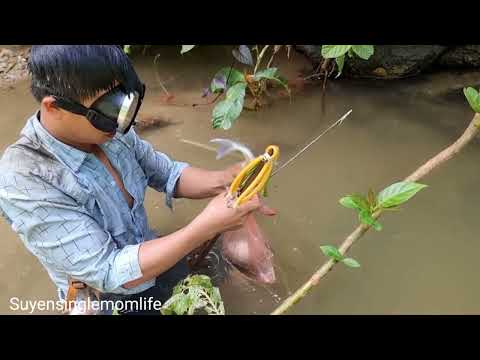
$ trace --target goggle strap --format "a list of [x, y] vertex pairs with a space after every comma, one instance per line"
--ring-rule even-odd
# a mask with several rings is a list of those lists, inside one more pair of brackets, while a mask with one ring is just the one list
[[60, 108], [61, 108], [68, 111], [78, 115], [86, 116], [89, 111], [87, 108], [79, 104], [72, 103], [68, 101], [66, 101], [60, 98], [55, 97], [56, 102]]

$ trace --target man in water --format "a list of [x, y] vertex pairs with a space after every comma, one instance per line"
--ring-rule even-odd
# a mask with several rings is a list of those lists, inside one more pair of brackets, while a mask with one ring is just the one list
[[[128, 57], [118, 45], [42, 45], [32, 47], [28, 66], [32, 77], [31, 91], [40, 106], [38, 112], [28, 119], [17, 142], [7, 148], [0, 161], [0, 207], [6, 219], [31, 253], [38, 258], [57, 287], [60, 299], [65, 299], [70, 283], [74, 281], [84, 284], [100, 293], [102, 299], [130, 300], [152, 297], [163, 302], [169, 298], [174, 285], [190, 273], [184, 257], [219, 233], [240, 227], [247, 214], [260, 208], [258, 197], [236, 209], [229, 208], [225, 199], [225, 190], [239, 170], [239, 165], [220, 171], [211, 171], [194, 167], [172, 159], [139, 137], [132, 126], [142, 102], [145, 90]], [[165, 194], [167, 206], [171, 207], [173, 198], [205, 199], [213, 198], [203, 211], [184, 227], [176, 232], [159, 237], [150, 230], [143, 202], [147, 186]]]

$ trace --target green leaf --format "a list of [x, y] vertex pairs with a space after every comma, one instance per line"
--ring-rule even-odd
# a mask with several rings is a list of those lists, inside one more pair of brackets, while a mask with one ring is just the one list
[[333, 259], [337, 261], [341, 261], [344, 257], [343, 256], [336, 247], [329, 245], [325, 245], [320, 247], [324, 255]]
[[189, 289], [189, 290], [188, 299], [189, 299], [187, 313], [189, 315], [193, 315], [198, 310], [203, 308], [207, 306], [207, 301], [205, 301], [202, 297], [202, 292], [203, 288], [200, 286], [191, 286], [187, 288]]
[[188, 299], [187, 298], [188, 295], [182, 294], [184, 293], [180, 293], [175, 295], [174, 295], [164, 303], [161, 309], [161, 310], [163, 314], [182, 315], [186, 312]]
[[372, 226], [376, 231], [381, 231], [383, 228], [382, 224], [376, 221], [375, 220]]
[[243, 108], [243, 105], [241, 101], [235, 101], [223, 100], [218, 103], [213, 110], [212, 117], [212, 124], [214, 129], [223, 128], [221, 129], [227, 130], [231, 128], [234, 122], [239, 116]]
[[218, 288], [214, 287], [211, 289], [211, 293], [210, 296], [212, 300], [215, 304], [219, 304], [221, 302], [221, 298], [220, 293]]
[[[238, 83], [246, 83], [244, 75], [239, 71], [233, 68], [227, 67], [218, 71], [212, 80], [210, 87], [211, 93], [216, 93], [225, 90], [225, 88], [229, 88]], [[226, 82], [228, 78], [228, 83]]]
[[289, 94], [290, 94], [290, 89], [288, 86], [288, 82], [286, 79], [279, 75], [277, 75], [278, 68], [267, 68], [256, 73], [253, 78], [254, 81], [259, 81], [263, 79], [270, 80], [277, 82], [284, 87]]
[[226, 78], [222, 75], [218, 76], [215, 76], [212, 80], [210, 87], [210, 92], [214, 94], [217, 93], [223, 92], [226, 88]]
[[361, 58], [365, 60], [368, 60], [374, 53], [374, 49], [373, 45], [353, 45], [352, 48], [353, 51]]
[[160, 310], [163, 315], [175, 315], [173, 311], [174, 310], [172, 310], [169, 308], [163, 308], [162, 306], [161, 310]]
[[356, 209], [358, 209], [358, 207], [356, 203], [353, 200], [351, 196], [348, 196], [341, 198], [340, 201], [339, 201], [341, 205], [347, 208]]
[[192, 300], [190, 294], [186, 295], [188, 296], [179, 296], [179, 300], [175, 302], [174, 310], [177, 315], [183, 315], [188, 312], [190, 306], [192, 302]]
[[343, 70], [345, 59], [345, 55], [341, 55], [343, 56], [338, 57], [335, 59], [337, 64], [338, 69], [338, 73], [336, 77], [337, 79], [340, 76]]
[[253, 79], [256, 81], [258, 81], [262, 79], [274, 79], [275, 76], [278, 70], [277, 68], [268, 68], [257, 72], [254, 76]]
[[341, 200], [340, 198], [340, 204], [345, 207], [348, 208], [360, 210], [369, 210], [369, 205], [366, 198], [363, 196], [358, 194], [354, 194], [342, 198]]
[[480, 96], [479, 92], [475, 89], [471, 87], [467, 87], [469, 88], [464, 88], [464, 94], [474, 112], [479, 113], [480, 113]]
[[204, 275], [194, 275], [190, 277], [189, 276], [187, 286], [198, 286], [203, 287], [211, 290], [212, 286], [211, 280], [208, 276]]
[[372, 215], [369, 210], [361, 210], [359, 213], [359, 219], [361, 223], [371, 226], [377, 231], [381, 231], [383, 227], [382, 226], [381, 224], [373, 219]]
[[222, 300], [221, 297], [219, 289], [217, 287], [213, 287], [209, 293], [211, 299], [215, 307], [216, 307], [215, 312], [220, 315], [224, 315], [225, 313], [224, 305]]
[[[224, 75], [227, 80], [228, 78], [227, 87], [231, 87], [237, 84], [238, 83], [246, 83], [245, 75], [238, 70], [234, 68], [223, 68], [225, 69], [220, 70], [221, 73], [223, 71]], [[231, 69], [231, 73], [230, 70]]]
[[353, 45], [323, 45], [321, 51], [322, 56], [325, 58], [337, 58], [347, 53], [348, 51], [352, 46]]
[[411, 182], [399, 182], [389, 186], [380, 192], [377, 198], [378, 206], [382, 208], [388, 208], [397, 206], [407, 201], [411, 198], [418, 192], [423, 189], [427, 187], [427, 185]]
[[360, 265], [355, 259], [351, 258], [344, 258], [342, 261], [343, 263], [349, 267], [356, 268], [360, 267]]
[[218, 311], [219, 315], [225, 315], [225, 310], [223, 301], [222, 300], [219, 304]]
[[187, 53], [188, 52], [193, 49], [196, 45], [182, 45], [181, 54]]
[[231, 128], [234, 122], [239, 116], [243, 109], [244, 100], [245, 94], [246, 84], [242, 83], [238, 83], [232, 87], [227, 91], [226, 99], [218, 103], [213, 110], [212, 117], [212, 124], [214, 129], [221, 128], [227, 130]]
[[283, 77], [279, 75], [278, 75], [270, 79], [277, 82], [284, 87], [288, 93], [290, 97], [291, 93], [290, 89], [288, 85], [288, 81]]
[[245, 83], [237, 83], [228, 89], [226, 96], [226, 99], [229, 100], [233, 101], [243, 99], [245, 95], [246, 85]]
[[131, 54], [131, 46], [133, 45], [124, 45], [123, 49], [126, 54], [129, 55]]
[[288, 80], [282, 76], [277, 74], [272, 80], [274, 80], [278, 82], [283, 86], [287, 89], [286, 90], [290, 91], [289, 87], [288, 86]]

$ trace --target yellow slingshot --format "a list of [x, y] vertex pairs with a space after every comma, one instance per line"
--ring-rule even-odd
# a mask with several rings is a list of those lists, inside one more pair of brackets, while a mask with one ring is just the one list
[[264, 190], [271, 175], [274, 161], [278, 160], [280, 152], [278, 146], [271, 145], [266, 148], [265, 153], [250, 161], [241, 171], [236, 177], [232, 183], [229, 190], [229, 195], [234, 201], [233, 207], [235, 208], [248, 201], [259, 192]]

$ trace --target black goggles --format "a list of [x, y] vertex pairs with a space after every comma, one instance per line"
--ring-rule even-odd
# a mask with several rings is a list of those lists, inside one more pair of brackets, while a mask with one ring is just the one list
[[85, 116], [96, 129], [108, 133], [120, 132], [122, 134], [126, 134], [134, 124], [137, 115], [142, 103], [145, 93], [145, 86], [144, 84], [141, 95], [136, 91], [127, 94], [120, 85], [103, 95], [92, 104], [89, 108], [70, 100], [57, 96], [53, 96], [58, 107], [75, 114]]

